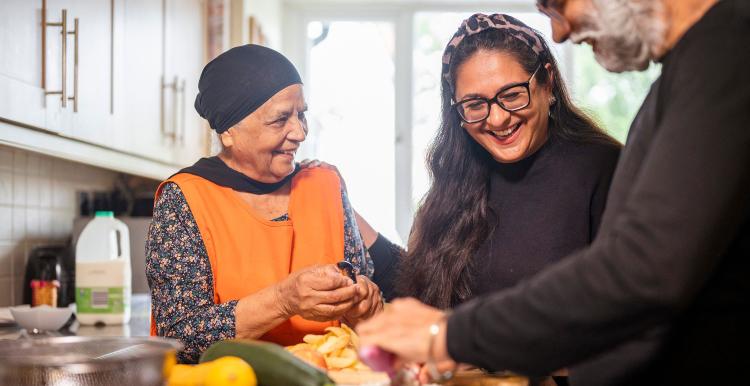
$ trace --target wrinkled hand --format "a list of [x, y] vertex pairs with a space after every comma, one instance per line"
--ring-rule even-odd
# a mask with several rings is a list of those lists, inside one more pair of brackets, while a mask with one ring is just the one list
[[351, 279], [340, 274], [335, 266], [331, 264], [311, 267], [294, 273], [277, 285], [277, 297], [279, 306], [283, 315], [288, 318], [294, 315], [299, 315], [307, 320], [320, 321], [338, 320], [359, 301], [358, 286], [355, 286]]
[[343, 317], [344, 321], [351, 326], [356, 326], [359, 322], [370, 318], [379, 312], [383, 310], [384, 303], [378, 286], [365, 276], [359, 275], [357, 279], [358, 294], [360, 299]]
[[430, 334], [429, 329], [433, 323], [438, 323], [440, 327], [439, 333], [435, 338], [432, 356], [438, 363], [451, 360], [447, 353], [446, 336], [446, 323], [443, 312], [423, 304], [415, 299], [398, 299], [393, 302], [382, 312], [370, 319], [361, 323], [356, 329], [362, 345], [375, 345], [397, 355], [402, 362], [412, 362], [423, 363], [427, 361]]
[[300, 162], [300, 169], [319, 167], [330, 170], [335, 171], [339, 177], [342, 189], [342, 190], [346, 191], [346, 185], [344, 180], [336, 166], [327, 163], [316, 159], [311, 160], [305, 159]]

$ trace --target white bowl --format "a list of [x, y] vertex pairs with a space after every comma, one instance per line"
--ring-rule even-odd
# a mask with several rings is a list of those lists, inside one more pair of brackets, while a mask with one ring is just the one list
[[60, 329], [69, 319], [73, 311], [71, 308], [56, 308], [45, 305], [34, 307], [12, 307], [10, 311], [15, 321], [23, 328], [30, 331], [36, 330], [39, 331], [55, 331]]

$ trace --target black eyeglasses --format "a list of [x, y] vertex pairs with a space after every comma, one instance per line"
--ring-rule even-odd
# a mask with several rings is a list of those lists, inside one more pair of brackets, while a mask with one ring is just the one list
[[495, 103], [505, 111], [512, 112], [527, 108], [530, 104], [530, 83], [542, 65], [541, 62], [530, 77], [528, 81], [509, 85], [503, 88], [491, 99], [480, 97], [471, 97], [452, 104], [452, 108], [456, 110], [462, 120], [466, 123], [475, 123], [483, 121], [488, 118], [491, 110], [491, 104]]

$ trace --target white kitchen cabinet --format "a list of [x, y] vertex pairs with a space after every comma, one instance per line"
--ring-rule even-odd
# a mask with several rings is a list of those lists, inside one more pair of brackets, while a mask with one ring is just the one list
[[[0, 4], [0, 63], [0, 119], [35, 128], [65, 134], [68, 126], [66, 110], [62, 106], [61, 95], [45, 95], [45, 86], [47, 91], [62, 91], [62, 50], [61, 27], [50, 27], [46, 29], [47, 38], [44, 59], [42, 53], [41, 1], [13, 0], [2, 0]], [[63, 4], [50, 0], [46, 14], [47, 20], [51, 22], [60, 22]], [[44, 86], [42, 82], [43, 68], [46, 77]]]
[[115, 9], [115, 73], [115, 132], [114, 136], [122, 149], [135, 154], [165, 162], [171, 162], [173, 158], [172, 141], [166, 136], [162, 123], [161, 81], [163, 70], [164, 48], [163, 39], [164, 27], [163, 6], [162, 1], [150, 0], [118, 0]]
[[[147, 157], [179, 165], [188, 165], [201, 156], [205, 141], [203, 136], [202, 121], [192, 107], [193, 99], [197, 92], [197, 84], [205, 59], [204, 3], [200, 0], [118, 0], [122, 3], [115, 10], [122, 25], [122, 33], [115, 40], [115, 45], [119, 45], [117, 64], [116, 99], [115, 107], [116, 137], [131, 152]], [[116, 36], [120, 30], [115, 27]]]
[[74, 34], [68, 46], [68, 53], [70, 74], [68, 76], [72, 100], [68, 110], [71, 115], [69, 135], [74, 138], [91, 143], [117, 149], [119, 144], [114, 141], [113, 108], [114, 57], [113, 52], [113, 2], [98, 0], [67, 0], [69, 7], [69, 18], [75, 29], [75, 20], [78, 22], [77, 38]]
[[[87, 149], [81, 161], [132, 173], [132, 164], [119, 166], [105, 159], [97, 160], [94, 155], [122, 153], [110, 159], [143, 159], [138, 165], [154, 164], [154, 170], [167, 170], [191, 164], [204, 154], [209, 137], [203, 121], [193, 108], [199, 76], [205, 63], [206, 29], [205, 0], [0, 0], [0, 122], [28, 130], [29, 136], [18, 130], [0, 130], [0, 143], [37, 151], [48, 151], [53, 144], [71, 143], [53, 151], [56, 155], [65, 158], [76, 158], [71, 152]], [[46, 21], [52, 25], [42, 28], [42, 4], [46, 4]], [[64, 42], [62, 32], [63, 9], [66, 15]], [[133, 174], [154, 175], [152, 170]], [[49, 139], [42, 140], [38, 135], [48, 135]], [[43, 31], [47, 32], [43, 49]], [[64, 84], [65, 100], [61, 96]]]
[[174, 140], [174, 162], [183, 165], [192, 164], [205, 153], [209, 133], [205, 122], [194, 109], [194, 101], [198, 91], [198, 82], [206, 57], [205, 0], [165, 0], [165, 59], [164, 86], [165, 106], [164, 122], [168, 135]]

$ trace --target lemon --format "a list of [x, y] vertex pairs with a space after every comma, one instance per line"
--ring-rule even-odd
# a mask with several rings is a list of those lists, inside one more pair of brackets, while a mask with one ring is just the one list
[[201, 366], [188, 365], [182, 364], [176, 364], [171, 369], [167, 384], [169, 386], [202, 386], [205, 377], [201, 373], [203, 372]]
[[239, 357], [226, 356], [217, 359], [211, 363], [206, 377], [205, 386], [257, 386], [257, 380], [256, 375], [252, 367]]
[[174, 352], [170, 352], [165, 355], [163, 366], [163, 372], [164, 378], [168, 379], [169, 378], [174, 367], [177, 363], [175, 354]]

